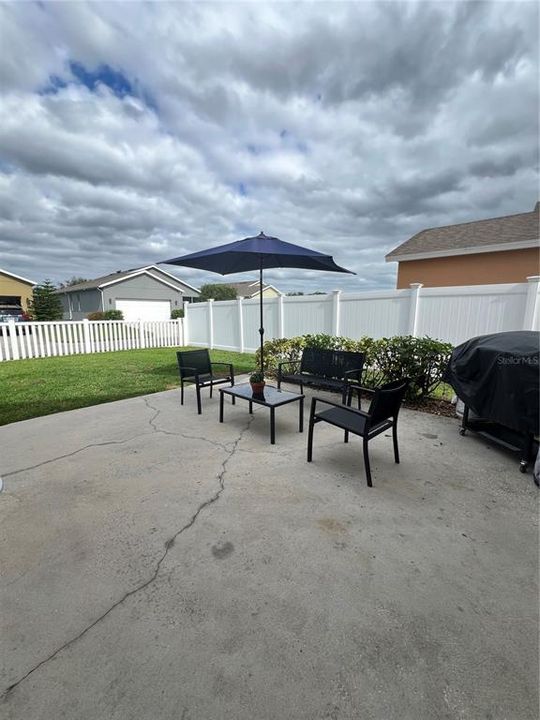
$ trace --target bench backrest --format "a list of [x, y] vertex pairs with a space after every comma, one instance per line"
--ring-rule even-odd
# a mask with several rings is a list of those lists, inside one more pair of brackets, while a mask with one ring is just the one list
[[303, 349], [300, 368], [301, 372], [312, 374], [321, 377], [336, 379], [344, 379], [345, 372], [351, 370], [362, 370], [365, 357], [364, 353], [358, 352], [312, 348], [307, 347]]

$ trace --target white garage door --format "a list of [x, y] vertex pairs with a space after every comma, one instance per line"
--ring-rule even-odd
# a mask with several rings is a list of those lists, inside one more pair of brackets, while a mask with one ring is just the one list
[[171, 307], [169, 301], [153, 300], [116, 300], [116, 309], [123, 311], [124, 320], [130, 321], [147, 320], [170, 320]]

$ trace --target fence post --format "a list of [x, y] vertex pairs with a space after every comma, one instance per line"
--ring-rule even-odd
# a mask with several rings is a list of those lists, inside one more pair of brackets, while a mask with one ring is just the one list
[[213, 311], [213, 307], [214, 299], [208, 299], [208, 343], [209, 349], [213, 349], [214, 343], [214, 332]]
[[83, 321], [83, 327], [84, 349], [84, 353], [89, 353], [93, 352], [90, 329], [90, 322], [86, 317]]
[[183, 305], [184, 312], [183, 325], [183, 341], [185, 346], [189, 346], [189, 309], [190, 303], [184, 302]]
[[183, 322], [183, 318], [177, 318], [178, 334], [178, 345], [182, 347], [184, 344]]
[[11, 352], [12, 359], [16, 360], [20, 358], [19, 351], [16, 326], [15, 321], [12, 319], [8, 321], [8, 333], [10, 338]]
[[284, 338], [284, 298], [281, 293], [278, 297], [278, 338]]
[[537, 311], [538, 309], [538, 295], [540, 280], [540, 276], [529, 276], [527, 278], [528, 284], [527, 289], [523, 328], [525, 330], [532, 330], [535, 328]]
[[237, 300], [238, 324], [239, 332], [239, 352], [243, 354], [245, 350], [244, 339], [244, 333], [243, 312], [242, 297], [238, 297]]
[[422, 283], [411, 283], [409, 316], [408, 333], [415, 337], [417, 333], [418, 317], [420, 290], [423, 285]]
[[334, 290], [331, 295], [332, 305], [332, 322], [331, 335], [338, 336], [340, 332], [340, 298], [341, 290]]
[[140, 349], [144, 349], [146, 347], [144, 330], [143, 321], [139, 319], [138, 324], [138, 331], [139, 347]]

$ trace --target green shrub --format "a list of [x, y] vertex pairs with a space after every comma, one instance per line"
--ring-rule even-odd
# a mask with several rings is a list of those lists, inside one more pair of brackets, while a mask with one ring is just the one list
[[121, 310], [108, 310], [104, 312], [102, 311], [96, 311], [88, 314], [86, 319], [95, 321], [98, 320], [123, 320], [123, 314]]
[[411, 336], [397, 336], [390, 338], [385, 338], [375, 341], [373, 351], [373, 363], [386, 381], [401, 377], [409, 377], [411, 382], [407, 395], [407, 399], [414, 401], [420, 400], [432, 394], [442, 381], [442, 375], [448, 363], [453, 348], [451, 344], [442, 342], [426, 337], [419, 338]]
[[[365, 354], [363, 382], [367, 387], [375, 387], [383, 383], [402, 377], [409, 377], [411, 381], [407, 396], [408, 401], [420, 401], [434, 392], [441, 382], [442, 374], [449, 360], [452, 349], [451, 345], [426, 337], [398, 336], [376, 340], [366, 336], [356, 340], [348, 338], [323, 334], [308, 335], [286, 339], [277, 339], [264, 342], [264, 355], [265, 373], [269, 376], [276, 375], [278, 364], [282, 362], [300, 360], [303, 347], [311, 347], [362, 352]], [[260, 363], [260, 350], [257, 350], [256, 359]]]
[[180, 308], [176, 308], [171, 311], [171, 319], [185, 318], [184, 317], [184, 310]]
[[237, 292], [235, 288], [225, 284], [205, 284], [200, 289], [200, 296], [196, 299], [200, 302], [204, 302], [210, 299], [218, 301], [236, 299], [237, 295]]
[[107, 320], [122, 320], [124, 319], [122, 310], [108, 310], [104, 312], [104, 319]]

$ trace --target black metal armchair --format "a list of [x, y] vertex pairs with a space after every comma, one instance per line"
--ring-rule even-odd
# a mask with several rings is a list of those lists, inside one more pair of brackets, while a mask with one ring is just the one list
[[[344, 430], [344, 441], [348, 442], [350, 432], [363, 438], [363, 452], [367, 485], [372, 488], [372, 482], [368, 450], [368, 441], [388, 429], [392, 428], [395, 462], [399, 464], [399, 454], [397, 432], [397, 421], [400, 407], [409, 383], [409, 379], [402, 379], [383, 385], [375, 390], [368, 412], [318, 397], [312, 397], [309, 425], [307, 457], [308, 462], [312, 462], [314, 425], [319, 422], [324, 421]], [[323, 403], [332, 408], [317, 411], [317, 403]]]
[[[232, 364], [227, 363], [211, 362], [208, 350], [202, 349], [203, 350], [183, 351], [176, 352], [179, 369], [181, 386], [181, 404], [184, 405], [184, 386], [185, 382], [194, 382], [196, 387], [198, 415], [202, 413], [201, 398], [201, 388], [210, 387], [210, 397], [212, 397], [213, 386], [221, 384], [228, 383], [232, 386], [234, 385], [234, 369]], [[224, 375], [215, 377], [213, 368], [217, 366], [222, 366], [227, 368], [229, 372]]]

